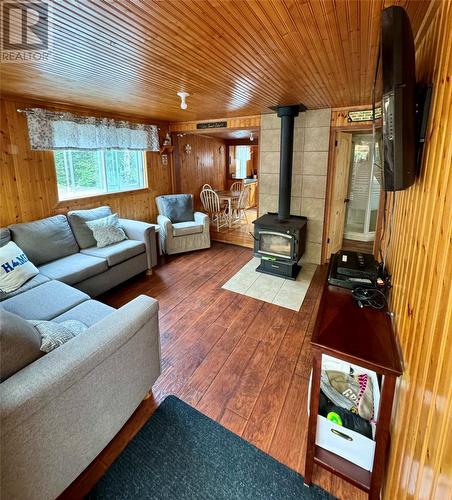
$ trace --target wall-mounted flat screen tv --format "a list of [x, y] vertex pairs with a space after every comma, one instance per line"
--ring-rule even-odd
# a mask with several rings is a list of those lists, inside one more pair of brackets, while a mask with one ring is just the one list
[[414, 183], [416, 171], [416, 98], [415, 57], [414, 40], [408, 15], [402, 7], [392, 6], [383, 10], [381, 20], [381, 55], [383, 86], [382, 103], [383, 137], [383, 158], [384, 190], [389, 191], [394, 191], [406, 189]]

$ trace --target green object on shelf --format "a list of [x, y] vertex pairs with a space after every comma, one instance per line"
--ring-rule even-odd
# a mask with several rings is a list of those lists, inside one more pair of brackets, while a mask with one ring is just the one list
[[262, 258], [261, 256], [262, 260], [275, 261], [277, 260], [276, 257], [266, 256], [262, 256]]
[[335, 412], [329, 412], [327, 415], [327, 419], [340, 426], [344, 425], [343, 424], [340, 415]]

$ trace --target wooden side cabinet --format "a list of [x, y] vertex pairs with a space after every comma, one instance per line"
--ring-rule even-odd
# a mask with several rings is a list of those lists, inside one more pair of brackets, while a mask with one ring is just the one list
[[[326, 281], [323, 290], [317, 318], [311, 342], [313, 353], [312, 379], [310, 393], [308, 435], [306, 455], [305, 484], [309, 485], [312, 480], [314, 464], [321, 466], [367, 492], [370, 499], [379, 499], [389, 449], [391, 416], [396, 379], [402, 372], [402, 364], [390, 317], [387, 310], [378, 310], [367, 308], [362, 309], [357, 306], [349, 290], [329, 285]], [[376, 416], [373, 455], [370, 459], [370, 471], [353, 462], [318, 445], [319, 440], [317, 434], [322, 360], [330, 357], [362, 368], [376, 374], [380, 384], [378, 411], [375, 407]]]

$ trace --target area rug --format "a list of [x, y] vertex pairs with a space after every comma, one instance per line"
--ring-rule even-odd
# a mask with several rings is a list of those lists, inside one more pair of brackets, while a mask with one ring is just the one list
[[334, 498], [317, 486], [305, 487], [302, 477], [174, 396], [169, 395], [88, 495], [88, 499], [112, 499], [205, 500], [240, 500], [327, 499]]
[[308, 263], [304, 263], [295, 281], [286, 279], [257, 272], [256, 269], [260, 263], [260, 258], [254, 257], [246, 264], [231, 278], [224, 284], [222, 288], [280, 306], [299, 311], [304, 299], [317, 266], [316, 264]]

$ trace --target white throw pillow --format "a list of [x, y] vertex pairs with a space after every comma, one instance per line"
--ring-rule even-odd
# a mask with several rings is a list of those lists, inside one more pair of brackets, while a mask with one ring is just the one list
[[127, 239], [127, 237], [123, 229], [119, 223], [119, 219], [117, 214], [112, 214], [112, 215], [99, 219], [91, 221], [86, 221], [86, 225], [92, 230], [94, 239], [95, 239], [99, 248], [111, 245]]
[[9, 293], [15, 291], [31, 278], [39, 274], [39, 270], [30, 262], [25, 254], [14, 242], [10, 241], [7, 244], [0, 248], [0, 291], [4, 293]]

